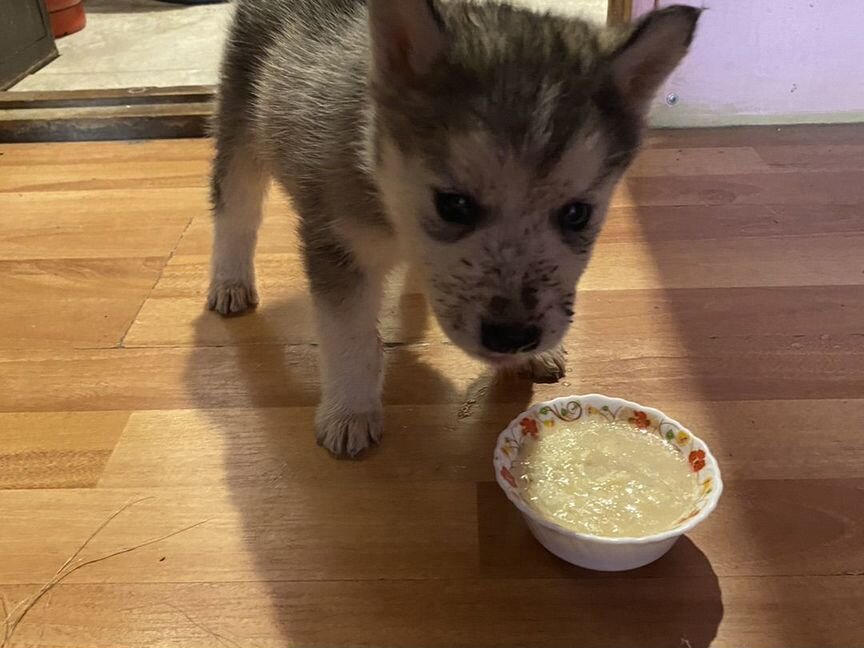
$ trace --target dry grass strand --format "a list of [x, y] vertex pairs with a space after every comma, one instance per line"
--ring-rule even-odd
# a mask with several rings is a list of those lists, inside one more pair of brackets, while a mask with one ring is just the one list
[[37, 603], [52, 589], [78, 570], [97, 563], [156, 544], [205, 524], [205, 520], [136, 545], [111, 552], [102, 556], [82, 561], [75, 565], [71, 566], [92, 541], [114, 520], [125, 511], [138, 504], [153, 498], [145, 497], [128, 503], [119, 509], [100, 524], [42, 587], [34, 594], [18, 603], [12, 610], [7, 612], [7, 605], [4, 597], [0, 594], [0, 602], [3, 614], [3, 632], [0, 638], [0, 648], [7, 648], [18, 626]]

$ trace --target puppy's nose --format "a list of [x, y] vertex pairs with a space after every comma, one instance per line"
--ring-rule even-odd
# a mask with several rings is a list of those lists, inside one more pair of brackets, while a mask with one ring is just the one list
[[538, 326], [510, 323], [491, 322], [485, 321], [481, 327], [481, 343], [487, 350], [497, 353], [513, 354], [523, 352], [530, 352], [538, 347], [541, 336], [541, 330]]

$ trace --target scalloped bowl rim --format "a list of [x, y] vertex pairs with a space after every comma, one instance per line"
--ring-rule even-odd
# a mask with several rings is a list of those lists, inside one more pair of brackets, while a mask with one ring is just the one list
[[505, 440], [505, 436], [512, 426], [525, 417], [533, 417], [541, 408], [574, 400], [590, 400], [601, 401], [607, 405], [618, 405], [642, 411], [649, 415], [663, 419], [687, 434], [704, 449], [706, 465], [711, 467], [713, 472], [713, 489], [704, 507], [695, 515], [680, 526], [660, 533], [643, 536], [626, 536], [616, 537], [602, 536], [578, 532], [560, 525], [543, 516], [514, 494], [505, 482], [500, 470], [495, 469], [496, 482], [521, 513], [529, 517], [536, 523], [549, 529], [568, 536], [604, 544], [621, 545], [651, 544], [682, 536], [703, 522], [716, 508], [723, 490], [723, 483], [719, 465], [707, 443], [678, 421], [668, 416], [660, 410], [624, 399], [595, 393], [578, 395], [566, 396], [536, 403], [513, 419], [498, 436], [493, 456], [493, 467]]

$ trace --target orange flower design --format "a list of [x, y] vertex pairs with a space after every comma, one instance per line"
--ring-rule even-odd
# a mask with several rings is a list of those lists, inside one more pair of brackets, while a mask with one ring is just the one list
[[538, 426], [536, 420], [529, 418], [525, 418], [520, 421], [520, 426], [522, 429], [523, 436], [530, 436], [536, 439], [538, 436]]
[[704, 468], [706, 464], [705, 459], [706, 456], [704, 450], [694, 450], [689, 455], [688, 460], [692, 467], [694, 472], [698, 472]]
[[628, 419], [631, 424], [640, 429], [645, 429], [649, 428], [651, 422], [646, 413], [641, 411], [635, 411], [633, 417]]
[[517, 488], [517, 482], [515, 478], [507, 467], [502, 467], [500, 472], [502, 477], [514, 488]]

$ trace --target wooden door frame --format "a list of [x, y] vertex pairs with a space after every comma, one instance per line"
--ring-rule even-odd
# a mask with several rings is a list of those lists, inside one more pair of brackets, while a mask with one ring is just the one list
[[215, 88], [211, 86], [184, 86], [160, 88], [138, 88], [72, 91], [0, 92], [0, 143], [62, 141], [89, 141], [201, 137], [206, 135], [214, 106]]
[[609, 25], [617, 25], [629, 23], [631, 21], [633, 13], [633, 0], [608, 0], [607, 21]]

